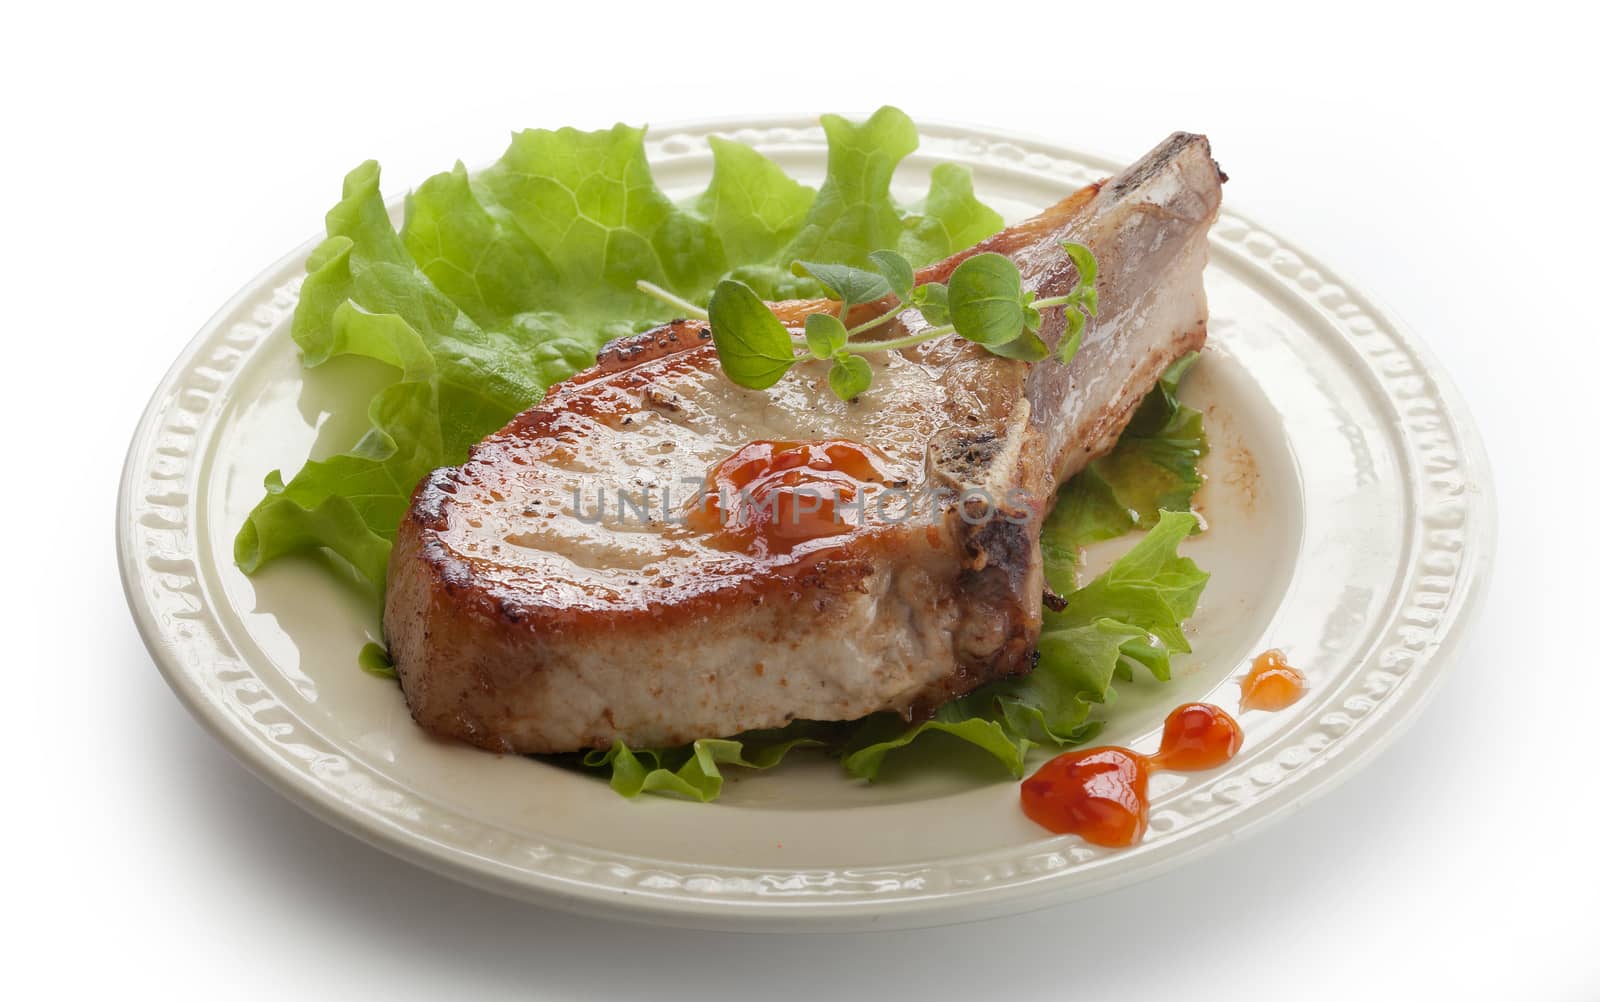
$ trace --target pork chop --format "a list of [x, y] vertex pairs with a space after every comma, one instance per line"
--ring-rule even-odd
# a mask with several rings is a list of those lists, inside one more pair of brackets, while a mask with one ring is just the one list
[[[1170, 363], [1204, 344], [1207, 316], [1202, 274], [1223, 180], [1204, 137], [1177, 133], [1115, 178], [1088, 186], [1046, 211], [918, 274], [918, 281], [944, 280], [963, 258], [982, 249], [1009, 255], [1040, 298], [1067, 292], [1078, 278], [1059, 241], [1086, 243], [1099, 259], [1099, 310], [1071, 364], [1006, 360], [954, 335], [867, 356], [875, 370], [871, 389], [848, 403], [831, 395], [824, 362], [803, 362], [767, 392], [741, 388], [724, 377], [704, 323], [681, 320], [607, 346], [594, 367], [552, 388], [543, 401], [476, 446], [463, 465], [436, 471], [419, 485], [392, 552], [384, 622], [386, 637], [412, 714], [429, 731], [504, 752], [553, 753], [611, 745], [667, 746], [800, 720], [846, 720], [885, 710], [914, 716], [991, 680], [1030, 669], [1041, 623], [1040, 525], [1059, 483], [1111, 448], [1137, 405]], [[750, 499], [695, 490], [714, 471], [783, 461], [842, 489], [824, 526], [811, 511], [804, 533], [754, 534]], [[806, 314], [839, 307], [821, 300], [780, 304], [774, 310], [798, 332]], [[927, 329], [920, 314], [907, 310], [881, 329], [885, 339]], [[1042, 338], [1053, 346], [1065, 325], [1059, 310], [1045, 311]], [[800, 502], [780, 495], [768, 515]]]

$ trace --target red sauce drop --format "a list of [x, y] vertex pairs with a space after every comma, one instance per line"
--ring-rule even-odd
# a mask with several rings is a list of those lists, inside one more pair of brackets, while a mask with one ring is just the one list
[[1233, 758], [1243, 741], [1239, 725], [1224, 710], [1206, 703], [1188, 703], [1177, 708], [1167, 717], [1160, 751], [1148, 757], [1122, 747], [1105, 747], [1065, 753], [1050, 760], [1022, 784], [1021, 796], [1023, 812], [1041, 826], [1059, 834], [1076, 834], [1093, 844], [1122, 848], [1141, 840], [1148, 822], [1148, 774], [1159, 769], [1194, 771], [1213, 768]]
[[797, 544], [814, 539], [846, 533], [859, 523], [857, 499], [864, 484], [883, 482], [887, 477], [887, 466], [875, 450], [848, 440], [834, 439], [808, 442], [756, 441], [743, 446], [709, 472], [705, 490], [695, 500], [687, 519], [689, 526], [702, 532], [717, 533], [736, 547], [764, 552], [788, 552]]
[[1217, 767], [1228, 761], [1236, 754], [1242, 743], [1242, 730], [1232, 717], [1215, 705], [1203, 703], [1188, 703], [1177, 708], [1166, 718], [1160, 750], [1152, 758], [1152, 765], [1157, 768], [1185, 771], [1200, 771]]
[[1144, 756], [1120, 747], [1103, 747], [1059, 755], [1044, 765], [1022, 784], [1022, 808], [1030, 819], [1056, 833], [1077, 835], [1094, 844], [1113, 847], [1129, 846], [1141, 838], [1147, 825], [1149, 760]]
[[1254, 659], [1250, 670], [1241, 682], [1241, 709], [1281, 710], [1297, 701], [1307, 690], [1307, 681], [1304, 674], [1289, 665], [1282, 650], [1272, 649], [1261, 654]]

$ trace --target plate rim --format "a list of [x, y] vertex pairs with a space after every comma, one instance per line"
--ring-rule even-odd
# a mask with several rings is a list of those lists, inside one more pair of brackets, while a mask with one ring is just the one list
[[[807, 899], [689, 891], [685, 881], [715, 879], [703, 866], [683, 875], [674, 893], [520, 866], [483, 857], [400, 828], [379, 813], [353, 803], [280, 755], [272, 754], [200, 685], [141, 587], [155, 571], [136, 549], [132, 530], [141, 503], [137, 493], [159, 422], [204, 349], [225, 336], [240, 307], [280, 287], [280, 276], [296, 266], [323, 238], [313, 238], [278, 259], [239, 289], [193, 336], [161, 379], [138, 422], [128, 448], [118, 490], [116, 542], [123, 589], [141, 637], [166, 681], [190, 713], [251, 772], [312, 815], [391, 854], [482, 889], [595, 916], [713, 929], [790, 931], [923, 926], [965, 921], [1036, 909], [1153, 877], [1257, 830], [1328, 792], [1379, 755], [1427, 706], [1480, 606], [1492, 568], [1498, 527], [1492, 474], [1483, 441], [1461, 395], [1426, 345], [1384, 304], [1328, 269], [1316, 258], [1228, 205], [1211, 236], [1216, 246], [1224, 220], [1244, 229], [1232, 249], [1248, 258], [1248, 237], [1266, 238], [1267, 254], [1282, 251], [1304, 272], [1323, 276], [1414, 361], [1440, 416], [1453, 432], [1453, 454], [1468, 488], [1463, 549], [1474, 553], [1452, 573], [1460, 595], [1434, 630], [1436, 641], [1403, 680], [1397, 701], [1385, 698], [1376, 715], [1384, 718], [1362, 729], [1365, 739], [1316, 764], [1317, 781], [1252, 800], [1237, 811], [1226, 835], [1175, 839], [1166, 852], [1145, 857], [1140, 865], [1083, 872], [1069, 868], [1029, 879], [875, 899], [823, 889]], [[710, 117], [651, 129], [646, 143], [669, 158], [694, 150], [709, 135], [753, 130], [769, 136], [818, 130], [817, 115]], [[980, 126], [930, 120], [917, 123], [922, 135], [1013, 148], [1018, 167], [1026, 157], [1043, 157], [1101, 172], [1116, 169], [1113, 160], [1031, 137]], [[1396, 398], [1380, 372], [1365, 372], [1391, 405]], [[1415, 444], [1402, 427], [1399, 440], [1414, 472]], [[1348, 345], [1356, 340], [1347, 322], [1327, 316]], [[1039, 850], [1036, 844], [1006, 851], [1016, 858]], [[214, 419], [221, 401], [212, 399], [203, 411]], [[1420, 509], [1409, 513], [1413, 527], [1424, 519]], [[1396, 609], [1406, 606], [1405, 593], [1396, 596]], [[892, 871], [887, 867], [863, 867], [861, 871]], [[1279, 268], [1278, 283], [1291, 284]], [[192, 497], [181, 504], [192, 513]]]

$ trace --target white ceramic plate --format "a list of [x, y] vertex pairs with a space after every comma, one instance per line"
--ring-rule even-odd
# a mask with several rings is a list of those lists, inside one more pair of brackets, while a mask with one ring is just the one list
[[[1206, 410], [1212, 450], [1201, 500], [1210, 528], [1185, 551], [1214, 574], [1191, 630], [1195, 648], [1168, 682], [1126, 686], [1103, 739], [1152, 750], [1167, 708], [1193, 698], [1237, 707], [1237, 678], [1251, 654], [1281, 646], [1310, 677], [1310, 695], [1284, 713], [1243, 713], [1244, 750], [1221, 770], [1153, 776], [1149, 835], [1140, 846], [1115, 852], [1043, 832], [1020, 814], [1017, 784], [976, 756], [952, 757], [949, 770], [895, 773], [871, 787], [847, 779], [833, 762], [801, 760], [730, 782], [720, 803], [700, 806], [652, 796], [625, 802], [597, 780], [526, 758], [501, 757], [429, 738], [411, 723], [397, 686], [359, 672], [353, 654], [378, 628], [361, 596], [306, 560], [285, 560], [248, 579], [232, 565], [231, 540], [271, 468], [292, 472], [315, 444], [347, 443], [359, 429], [330, 427], [322, 401], [338, 371], [301, 372], [288, 328], [309, 244], [255, 279], [196, 336], [160, 385], [133, 439], [119, 498], [119, 556], [130, 605], [156, 662], [182, 700], [225, 745], [266, 781], [325, 820], [402, 857], [489, 889], [584, 912], [740, 930], [912, 926], [981, 918], [1087, 895], [1170, 868], [1296, 807], [1367, 761], [1421, 707], [1482, 588], [1492, 547], [1493, 515], [1486, 461], [1465, 410], [1424, 350], [1388, 315], [1313, 259], [1226, 208], [1212, 235], [1210, 348], [1185, 384], [1184, 397]], [[924, 189], [931, 164], [946, 159], [971, 165], [980, 195], [1015, 220], [1114, 170], [1113, 164], [1043, 143], [972, 129], [923, 124], [923, 144], [897, 175], [907, 194]], [[749, 141], [800, 177], [820, 178], [826, 147], [814, 121], [721, 122], [657, 132], [648, 144], [657, 179], [673, 195], [697, 191], [709, 177], [709, 132]]]

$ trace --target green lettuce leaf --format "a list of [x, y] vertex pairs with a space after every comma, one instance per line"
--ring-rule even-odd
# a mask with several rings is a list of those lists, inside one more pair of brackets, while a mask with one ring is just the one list
[[1099, 723], [1088, 719], [1095, 706], [1107, 703], [1113, 695], [1112, 684], [1127, 645], [1144, 642], [1148, 635], [1138, 626], [1109, 618], [1067, 627], [1056, 623], [1040, 635], [1040, 660], [1033, 673], [994, 694], [1002, 718], [1011, 731], [1036, 744], [1066, 745], [1088, 741], [1098, 731]]
[[819, 741], [807, 736], [792, 736], [764, 743], [751, 734], [735, 739], [701, 739], [686, 747], [666, 750], [632, 750], [618, 740], [607, 750], [589, 752], [582, 757], [583, 766], [598, 770], [610, 770], [609, 784], [614, 791], [630, 799], [647, 792], [706, 802], [714, 800], [720, 795], [724, 782], [720, 766], [733, 766], [762, 771], [778, 764], [795, 747], [819, 745]]
[[913, 122], [900, 110], [885, 106], [863, 123], [852, 123], [834, 114], [821, 117], [829, 148], [827, 176], [801, 228], [787, 248], [787, 258], [869, 267], [869, 251], [897, 246], [906, 227], [901, 211], [894, 203], [888, 190], [898, 163], [916, 148], [919, 139]]
[[737, 142], [714, 136], [709, 140], [713, 156], [713, 173], [709, 188], [692, 203], [697, 214], [707, 220], [719, 237], [728, 260], [745, 265], [775, 261], [800, 230], [815, 199], [815, 190], [790, 178], [778, 165], [754, 149]]
[[[918, 145], [915, 125], [901, 110], [885, 106], [864, 122], [853, 123], [833, 114], [821, 117], [829, 145], [827, 174], [821, 189], [802, 206], [800, 191], [784, 188], [772, 179], [782, 172], [754, 152], [736, 155], [712, 146], [718, 161], [711, 188], [696, 204], [700, 212], [712, 221], [727, 247], [739, 246], [748, 256], [728, 255], [735, 265], [728, 276], [745, 282], [767, 301], [822, 296], [822, 286], [812, 278], [794, 275], [790, 268], [795, 260], [867, 267], [871, 251], [897, 248], [915, 268], [939, 260], [1001, 230], [1002, 218], [975, 198], [969, 169], [948, 162], [934, 167], [927, 196], [907, 206], [897, 205], [889, 190], [896, 167]], [[760, 205], [761, 226], [750, 241], [741, 229], [713, 212], [724, 204]], [[738, 194], [741, 187], [752, 186], [757, 178], [774, 195], [764, 204]]]
[[970, 173], [966, 168], [942, 162], [932, 169], [928, 196], [910, 207], [911, 214], [900, 239], [899, 251], [915, 265], [937, 261], [970, 247], [1001, 229], [1003, 225], [1000, 215], [976, 198]]
[[398, 674], [386, 650], [381, 644], [367, 643], [361, 649], [358, 655], [358, 663], [364, 672], [377, 677], [398, 681]]
[[1113, 679], [1131, 680], [1137, 665], [1162, 682], [1170, 679], [1170, 655], [1191, 650], [1181, 626], [1194, 612], [1209, 576], [1188, 559], [1177, 555], [1178, 546], [1199, 524], [1194, 514], [1162, 511], [1154, 528], [1131, 550], [1087, 586], [1068, 595], [1062, 612], [1047, 612], [1039, 644], [1039, 663], [1031, 674], [1005, 682], [996, 696], [1009, 726], [1030, 740], [1059, 746], [1087, 741], [1099, 728], [1087, 718], [1095, 705], [1110, 702]]
[[[600, 132], [526, 130], [517, 134], [500, 161], [481, 172], [471, 187], [478, 198], [492, 206], [491, 212], [515, 228], [548, 258], [559, 285], [540, 299], [542, 309], [568, 316], [576, 329], [628, 320], [657, 321], [663, 319], [663, 306], [637, 290], [636, 283], [642, 279], [687, 296], [709, 288], [728, 267], [723, 246], [706, 221], [674, 204], [653, 182], [644, 151], [644, 129], [619, 125]], [[606, 340], [615, 333], [598, 332]]]
[[966, 697], [945, 704], [936, 711], [932, 718], [908, 727], [902, 719], [892, 714], [879, 715], [862, 722], [847, 743], [841, 764], [850, 775], [870, 779], [876, 778], [887, 754], [907, 747], [929, 733], [947, 734], [980, 748], [994, 757], [1017, 777], [1022, 777], [1028, 743], [1000, 719], [992, 719], [987, 699]]
[[917, 144], [916, 128], [900, 110], [884, 107], [862, 124], [824, 116], [830, 146], [826, 178], [815, 193], [747, 146], [713, 138], [714, 176], [703, 194], [676, 204], [655, 185], [645, 154], [643, 130], [622, 125], [596, 132], [532, 130], [517, 133], [501, 160], [473, 177], [461, 165], [427, 180], [406, 198], [404, 225], [396, 232], [381, 196], [377, 163], [365, 163], [347, 175], [342, 200], [327, 214], [327, 240], [310, 256], [292, 331], [307, 368], [344, 355], [366, 359], [388, 370], [390, 380], [375, 393], [352, 389], [331, 416], [368, 427], [365, 434], [333, 456], [308, 461], [288, 481], [276, 470], [265, 479], [265, 495], [235, 536], [235, 560], [248, 574], [285, 555], [325, 548], [350, 563], [381, 597], [390, 546], [416, 483], [435, 467], [462, 462], [470, 446], [537, 401], [548, 387], [591, 364], [603, 343], [669, 319], [672, 309], [636, 290], [643, 279], [700, 304], [724, 275], [743, 276], [769, 300], [817, 294], [817, 284], [789, 272], [794, 259], [863, 265], [872, 251], [908, 247], [918, 265], [1000, 228], [1000, 218], [975, 200], [965, 168], [938, 167], [928, 195], [909, 209], [896, 204], [889, 189], [897, 165]]

